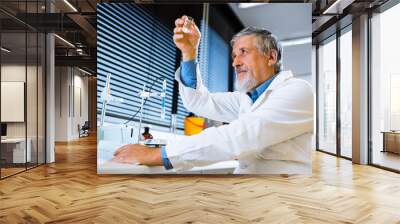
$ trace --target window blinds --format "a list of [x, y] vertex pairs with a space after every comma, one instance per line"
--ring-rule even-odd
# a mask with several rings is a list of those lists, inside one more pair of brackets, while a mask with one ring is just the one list
[[[98, 32], [97, 63], [98, 75], [97, 110], [98, 116], [101, 112], [101, 103], [100, 96], [106, 81], [107, 73], [111, 73], [111, 96], [118, 97], [124, 99], [124, 103], [114, 104], [109, 104], [105, 115], [124, 120], [131, 118], [140, 107], [141, 100], [139, 93], [145, 83], [148, 90], [152, 85], [152, 91], [162, 92], [162, 80], [167, 79], [166, 108], [166, 112], [165, 119], [161, 119], [160, 115], [161, 107], [161, 98], [149, 98], [144, 107], [144, 111], [143, 122], [166, 127], [170, 127], [173, 84], [174, 80], [176, 53], [176, 49], [172, 39], [172, 31], [163, 26], [157, 19], [138, 5], [129, 3], [110, 3], [108, 4], [99, 4], [97, 11], [97, 28]], [[183, 128], [183, 120], [187, 113], [183, 106], [182, 102], [179, 98], [178, 104], [177, 125], [178, 128]], [[139, 114], [133, 120], [134, 121], [139, 121]]]

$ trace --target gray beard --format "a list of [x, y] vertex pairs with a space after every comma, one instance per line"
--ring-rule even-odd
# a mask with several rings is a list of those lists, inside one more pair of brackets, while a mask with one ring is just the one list
[[257, 80], [254, 79], [251, 75], [247, 75], [244, 79], [239, 81], [240, 80], [236, 79], [234, 84], [235, 90], [241, 92], [245, 92], [245, 93], [250, 91], [254, 89], [257, 85]]

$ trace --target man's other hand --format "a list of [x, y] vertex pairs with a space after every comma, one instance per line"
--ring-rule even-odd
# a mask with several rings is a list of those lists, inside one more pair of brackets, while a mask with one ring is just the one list
[[114, 156], [112, 160], [114, 162], [145, 165], [152, 166], [161, 166], [163, 165], [161, 155], [160, 148], [151, 148], [143, 145], [135, 144], [128, 144], [123, 146], [115, 151]]

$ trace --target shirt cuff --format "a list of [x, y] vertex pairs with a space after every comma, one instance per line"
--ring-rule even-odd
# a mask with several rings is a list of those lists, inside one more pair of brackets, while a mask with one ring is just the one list
[[173, 169], [173, 167], [169, 159], [168, 158], [167, 153], [166, 155], [166, 150], [165, 146], [162, 146], [160, 152], [161, 150], [161, 155], [164, 167], [166, 168], [164, 169], [170, 170], [168, 169]]
[[197, 78], [196, 77], [196, 64], [195, 60], [190, 60], [188, 61], [182, 61], [181, 64], [181, 72], [180, 77], [181, 81], [184, 85], [184, 86], [196, 89]]

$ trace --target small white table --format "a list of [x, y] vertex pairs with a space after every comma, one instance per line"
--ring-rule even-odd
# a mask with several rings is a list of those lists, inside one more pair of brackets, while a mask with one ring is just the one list
[[4, 145], [13, 145], [13, 158], [12, 162], [15, 163], [20, 163], [31, 162], [31, 139], [29, 138], [26, 139], [27, 144], [26, 151], [25, 150], [25, 138], [7, 138], [5, 139], [1, 139], [1, 144]]

